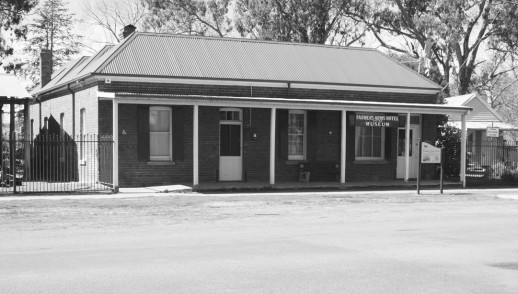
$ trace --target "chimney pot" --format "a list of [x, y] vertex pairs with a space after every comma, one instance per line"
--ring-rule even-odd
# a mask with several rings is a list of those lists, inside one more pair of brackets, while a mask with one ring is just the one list
[[122, 35], [123, 35], [123, 39], [127, 38], [129, 36], [134, 32], [136, 31], [136, 27], [130, 24], [124, 27]]

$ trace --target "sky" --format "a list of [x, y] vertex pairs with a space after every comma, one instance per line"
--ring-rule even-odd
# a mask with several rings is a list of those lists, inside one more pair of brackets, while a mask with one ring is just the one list
[[[75, 30], [77, 34], [84, 36], [85, 45], [90, 46], [84, 50], [81, 55], [91, 55], [95, 52], [99, 50], [105, 45], [102, 41], [107, 41], [107, 36], [106, 38], [105, 33], [100, 27], [91, 26], [87, 24], [79, 24]], [[69, 0], [67, 6], [71, 13], [75, 14], [76, 19], [84, 19], [85, 17], [82, 8], [85, 3], [94, 3], [98, 0]], [[121, 0], [107, 0], [111, 2], [116, 2]], [[92, 40], [101, 41], [99, 42], [93, 42]]]

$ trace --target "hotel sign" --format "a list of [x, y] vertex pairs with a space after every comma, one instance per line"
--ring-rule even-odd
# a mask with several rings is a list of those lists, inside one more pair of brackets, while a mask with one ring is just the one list
[[399, 116], [397, 115], [370, 114], [369, 114], [356, 114], [355, 119], [355, 126], [382, 127], [399, 127]]

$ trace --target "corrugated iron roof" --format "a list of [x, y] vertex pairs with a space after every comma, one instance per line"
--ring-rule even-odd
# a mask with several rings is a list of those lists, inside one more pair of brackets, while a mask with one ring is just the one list
[[17, 98], [31, 98], [31, 95], [27, 91], [21, 84], [17, 78], [17, 77], [11, 74], [7, 74], [1, 73], [0, 76], [0, 97]]
[[282, 42], [260, 41], [243, 39], [176, 35], [136, 32], [121, 43], [111, 48], [104, 48], [95, 56], [83, 61], [84, 66], [78, 66], [66, 72], [65, 77], [44, 87], [40, 92], [89, 74], [124, 75], [152, 77], [190, 78], [254, 81], [287, 82], [317, 84], [355, 85], [366, 86], [440, 90], [439, 86], [414, 71], [375, 49], [358, 48]]

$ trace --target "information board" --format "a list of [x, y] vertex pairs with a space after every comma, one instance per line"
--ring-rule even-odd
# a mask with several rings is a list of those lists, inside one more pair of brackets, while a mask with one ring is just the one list
[[486, 136], [489, 137], [499, 137], [499, 128], [497, 127], [487, 127], [486, 132]]
[[428, 143], [424, 142], [422, 142], [421, 155], [421, 163], [441, 163], [441, 148], [436, 147]]

